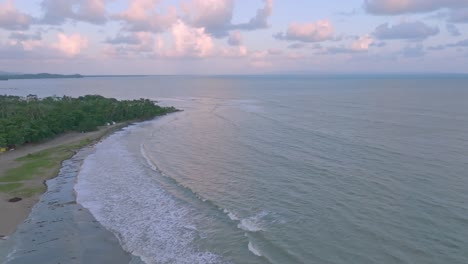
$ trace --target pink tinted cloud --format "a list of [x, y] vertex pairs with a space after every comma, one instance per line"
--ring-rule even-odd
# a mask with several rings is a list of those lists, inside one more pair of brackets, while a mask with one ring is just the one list
[[159, 0], [130, 0], [128, 8], [122, 13], [113, 16], [114, 19], [121, 20], [125, 21], [127, 24], [126, 29], [132, 31], [144, 31], [161, 32], [166, 30], [176, 21], [177, 17], [177, 11], [175, 7], [170, 7], [165, 14], [157, 11], [163, 1]]
[[33, 21], [32, 17], [26, 14], [20, 12], [14, 5], [14, 0], [8, 0], [6, 1], [0, 1], [0, 27], [9, 30], [21, 30], [28, 29], [30, 25]]
[[41, 38], [31, 37], [10, 38], [8, 42], [4, 43], [0, 43], [0, 59], [10, 58], [33, 60], [60, 60], [74, 58], [81, 54], [88, 45], [88, 39], [78, 34], [71, 34], [69, 35], [60, 33], [56, 35], [57, 39], [55, 42], [49, 42]]
[[82, 50], [88, 47], [88, 38], [84, 37], [77, 33], [69, 35], [63, 34], [64, 33], [59, 33], [57, 37], [58, 37], [58, 42], [54, 44], [53, 45], [54, 48], [60, 51], [65, 55], [71, 57], [75, 56], [81, 53]]
[[289, 25], [286, 33], [279, 33], [273, 36], [278, 39], [295, 41], [310, 42], [317, 42], [334, 39], [333, 38], [335, 32], [334, 27], [330, 21], [325, 19], [314, 22], [308, 23], [298, 23], [294, 22]]
[[173, 38], [174, 44], [174, 50], [169, 51], [168, 55], [172, 57], [196, 57], [201, 58], [211, 56], [214, 49], [214, 46], [212, 38], [209, 34], [206, 33], [204, 28], [197, 28], [186, 25], [183, 21], [179, 20], [171, 27], [171, 33]]
[[203, 27], [209, 31], [225, 31], [228, 26], [230, 25], [233, 13], [234, 5], [234, 0], [193, 0], [189, 2], [182, 3], [182, 10], [187, 21], [190, 25], [197, 27]]
[[218, 56], [226, 58], [242, 58], [247, 56], [248, 54], [248, 49], [244, 46], [238, 46], [234, 47], [219, 47], [218, 50]]
[[354, 51], [365, 51], [369, 50], [370, 45], [374, 43], [374, 39], [369, 35], [365, 35], [360, 37], [351, 44], [351, 49]]

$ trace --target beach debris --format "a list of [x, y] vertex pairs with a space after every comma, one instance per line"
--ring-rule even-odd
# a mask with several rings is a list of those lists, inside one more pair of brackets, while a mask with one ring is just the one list
[[8, 202], [13, 202], [11, 203], [17, 202], [22, 200], [23, 199], [19, 197], [15, 197], [10, 199], [9, 198]]

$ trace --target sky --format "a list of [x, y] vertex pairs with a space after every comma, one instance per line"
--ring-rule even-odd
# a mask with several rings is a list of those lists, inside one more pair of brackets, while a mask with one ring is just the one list
[[468, 73], [468, 0], [217, 0], [0, 0], [0, 71], [33, 73], [44, 72], [71, 74], [251, 74], [334, 73], [431, 73], [439, 72]]

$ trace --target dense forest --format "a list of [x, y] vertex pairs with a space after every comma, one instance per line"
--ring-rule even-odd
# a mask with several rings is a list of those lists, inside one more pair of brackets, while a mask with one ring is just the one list
[[34, 95], [30, 95], [26, 97], [0, 95], [0, 147], [12, 147], [21, 145], [27, 143], [38, 142], [68, 131], [76, 131], [83, 132], [96, 130], [100, 126], [105, 125], [108, 123], [135, 120], [144, 120], [177, 111], [174, 107], [163, 107], [156, 105], [153, 101], [146, 99], [120, 101], [116, 99], [103, 97], [96, 95], [88, 95], [75, 98], [66, 96], [62, 97], [48, 97], [41, 99]]

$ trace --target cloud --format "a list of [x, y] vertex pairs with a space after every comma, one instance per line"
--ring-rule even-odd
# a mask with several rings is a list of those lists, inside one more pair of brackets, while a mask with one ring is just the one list
[[370, 48], [374, 42], [374, 39], [369, 35], [363, 35], [365, 36], [358, 37], [348, 46], [342, 45], [338, 46], [334, 46], [328, 47], [318, 53], [320, 54], [339, 54], [360, 53], [367, 52]]
[[0, 46], [0, 59], [23, 59], [44, 61], [45, 60], [60, 60], [67, 59], [78, 56], [88, 45], [88, 39], [78, 34], [67, 35], [62, 33], [57, 34], [57, 41], [53, 43], [47, 42], [37, 36], [18, 33], [13, 33], [10, 37], [10, 41]]
[[247, 22], [233, 25], [232, 20], [234, 8], [234, 0], [193, 0], [190, 2], [186, 2], [182, 4], [182, 8], [184, 15], [182, 18], [186, 23], [194, 27], [201, 27], [205, 28], [205, 31], [215, 37], [220, 38], [227, 36], [229, 31], [234, 30], [243, 30], [248, 31], [266, 28], [269, 28], [268, 19], [273, 11], [273, 0], [264, 0], [264, 7], [258, 9], [256, 15]]
[[230, 27], [234, 8], [234, 0], [194, 0], [190, 2], [181, 4], [185, 15], [184, 19], [192, 26], [197, 27], [203, 27], [208, 32], [216, 36], [225, 36]]
[[432, 51], [438, 50], [442, 50], [446, 48], [446, 45], [439, 45], [435, 46], [430, 46], [426, 49], [430, 50], [434, 50]]
[[343, 16], [354, 16], [358, 14], [358, 10], [356, 9], [352, 9], [351, 11], [345, 12], [339, 12], [338, 15]]
[[461, 8], [457, 9], [454, 9], [450, 11], [449, 16], [449, 21], [455, 23], [468, 23], [468, 8]]
[[40, 4], [44, 12], [44, 15], [40, 21], [42, 24], [60, 25], [64, 23], [68, 20], [82, 21], [94, 24], [103, 24], [107, 21], [106, 8], [106, 4], [107, 0], [45, 0]]
[[159, 55], [163, 47], [163, 42], [159, 35], [156, 35], [150, 32], [132, 32], [131, 34], [125, 35], [118, 34], [115, 38], [109, 38], [104, 42], [111, 45], [105, 48], [105, 54], [115, 57], [123, 56], [126, 57], [131, 57], [152, 56]]
[[58, 37], [58, 41], [54, 46], [55, 48], [59, 50], [64, 54], [71, 57], [74, 56], [78, 55], [82, 50], [83, 49], [87, 48], [88, 44], [88, 38], [84, 37], [77, 33], [76, 34], [68, 35], [59, 32]]
[[447, 44], [432, 46], [428, 47], [429, 50], [443, 50], [447, 48], [463, 48], [468, 47], [468, 39], [467, 39], [456, 42]]
[[36, 34], [21, 32], [13, 32], [9, 35], [9, 39], [17, 41], [37, 40], [42, 40], [42, 35], [40, 31], [39, 31], [35, 33]]
[[214, 47], [213, 41], [210, 35], [206, 33], [204, 28], [198, 28], [190, 27], [180, 20], [171, 27], [171, 33], [173, 37], [174, 41], [174, 50], [170, 51], [167, 55], [173, 57], [183, 57], [200, 58], [207, 57], [211, 55]]
[[334, 28], [332, 24], [329, 20], [320, 20], [315, 22], [309, 23], [291, 23], [288, 28], [285, 34], [281, 32], [274, 35], [275, 39], [287, 40], [291, 41], [312, 42], [318, 42], [333, 39], [334, 33]]
[[369, 35], [365, 35], [365, 36], [360, 37], [352, 43], [351, 48], [352, 50], [360, 52], [363, 51], [367, 51], [371, 45], [372, 44], [374, 43], [374, 39], [370, 36]]
[[408, 46], [402, 49], [401, 52], [402, 55], [407, 58], [413, 58], [422, 57], [427, 53], [424, 51], [424, 47], [421, 45], [418, 45], [414, 46]]
[[258, 9], [255, 17], [251, 18], [248, 23], [243, 23], [232, 26], [237, 29], [249, 30], [253, 30], [267, 28], [269, 27], [268, 20], [268, 18], [272, 15], [273, 11], [273, 0], [264, 0], [265, 4], [264, 8]]
[[387, 23], [381, 25], [377, 27], [373, 33], [375, 37], [382, 40], [389, 39], [406, 39], [419, 40], [427, 38], [431, 36], [437, 35], [440, 31], [437, 27], [431, 27], [427, 25], [422, 22], [403, 22], [396, 25], [391, 26]]
[[305, 43], [294, 43], [292, 44], [291, 44], [286, 48], [291, 49], [301, 49], [307, 46], [306, 45]]
[[105, 43], [112, 44], [126, 44], [133, 45], [138, 44], [140, 43], [140, 39], [138, 38], [136, 34], [121, 34], [119, 33], [118, 35], [112, 38], [107, 38], [105, 41]]
[[468, 39], [466, 39], [464, 40], [458, 41], [458, 42], [446, 45], [448, 47], [468, 47]]
[[34, 19], [29, 15], [22, 13], [16, 9], [13, 3], [13, 0], [8, 0], [4, 3], [0, 2], [0, 28], [11, 30], [24, 30], [28, 29], [31, 24], [32, 24]]
[[162, 1], [160, 0], [130, 0], [128, 8], [124, 12], [112, 16], [113, 19], [118, 20], [124, 21], [126, 24], [125, 29], [129, 31], [137, 31], [160, 32], [167, 30], [172, 24], [176, 22], [177, 18], [177, 12], [175, 7], [169, 7], [165, 14], [158, 12], [158, 8]]
[[410, 13], [419, 13], [435, 11], [440, 9], [449, 8], [457, 8], [468, 7], [468, 1], [464, 0], [364, 0], [364, 9], [369, 13], [377, 15], [394, 15]]
[[244, 57], [248, 55], [248, 51], [246, 47], [241, 45], [240, 46], [232, 47], [220, 47], [217, 55], [226, 58], [240, 58]]
[[235, 31], [231, 32], [228, 38], [228, 44], [232, 46], [238, 46], [242, 45], [243, 41], [243, 39], [240, 31]]
[[461, 34], [458, 28], [453, 24], [446, 24], [446, 28], [449, 33], [453, 36], [460, 36]]
[[383, 47], [384, 47], [388, 44], [387, 43], [382, 41], [380, 42], [374, 42], [369, 45], [372, 47], [380, 47], [378, 48]]

